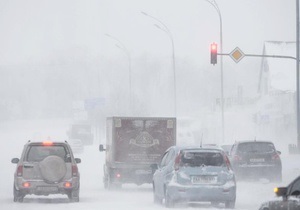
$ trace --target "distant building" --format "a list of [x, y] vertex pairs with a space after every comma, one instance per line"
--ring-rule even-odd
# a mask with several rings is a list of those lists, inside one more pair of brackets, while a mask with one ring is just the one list
[[[257, 105], [257, 113], [255, 113], [254, 120], [258, 128], [258, 132], [265, 135], [265, 136], [275, 138], [289, 142], [295, 143], [296, 133], [296, 100], [295, 96], [296, 88], [296, 60], [285, 58], [270, 58], [264, 57], [262, 60], [259, 78], [258, 92], [260, 96], [260, 99]], [[263, 55], [279, 55], [296, 57], [296, 42], [265, 41], [263, 49]]]
[[[262, 94], [268, 94], [273, 93], [278, 91], [281, 92], [296, 92], [296, 65], [295, 60], [291, 59], [283, 58], [271, 58], [263, 57], [262, 62], [259, 79], [259, 84], [258, 91]], [[265, 41], [263, 49], [263, 55], [274, 55], [291, 56], [296, 57], [296, 43], [294, 42]]]

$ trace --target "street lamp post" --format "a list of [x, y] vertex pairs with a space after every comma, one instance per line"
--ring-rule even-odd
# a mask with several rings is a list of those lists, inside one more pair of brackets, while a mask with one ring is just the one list
[[132, 110], [132, 90], [131, 73], [131, 58], [130, 54], [128, 50], [125, 46], [120, 40], [113, 36], [109, 34], [104, 34], [108, 37], [118, 42], [118, 44], [116, 44], [116, 48], [117, 47], [123, 51], [126, 55], [128, 59], [128, 63], [129, 77], [129, 109], [131, 113]]
[[[224, 142], [225, 131], [224, 114], [224, 90], [223, 85], [224, 87], [223, 80], [223, 58], [221, 55], [220, 59], [220, 63], [221, 81], [221, 111], [222, 129], [222, 142]], [[205, 0], [209, 3], [215, 8], [217, 12], [219, 17], [220, 27], [220, 53], [223, 54], [223, 49], [222, 32], [222, 16], [219, 8], [215, 0]]]
[[163, 28], [157, 24], [154, 24], [154, 26], [163, 31], [167, 34], [170, 39], [172, 46], [172, 63], [173, 73], [174, 97], [174, 114], [176, 118], [177, 112], [177, 107], [176, 86], [176, 77], [175, 54], [175, 50], [173, 37], [170, 31], [166, 25], [161, 21], [155, 17], [152, 16], [142, 11], [141, 13], [144, 15], [153, 19], [160, 23], [163, 27]]

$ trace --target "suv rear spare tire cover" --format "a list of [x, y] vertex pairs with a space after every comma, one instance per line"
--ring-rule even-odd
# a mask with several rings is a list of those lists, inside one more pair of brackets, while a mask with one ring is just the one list
[[50, 182], [59, 182], [66, 174], [67, 170], [66, 165], [63, 159], [57, 156], [49, 156], [39, 163], [41, 174], [44, 180]]

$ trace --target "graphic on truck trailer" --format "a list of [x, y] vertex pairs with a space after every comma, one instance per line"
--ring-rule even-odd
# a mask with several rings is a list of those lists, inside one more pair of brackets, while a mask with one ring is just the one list
[[122, 120], [117, 119], [115, 123], [116, 134], [115, 139], [115, 143], [119, 146], [116, 149], [116, 155], [115, 160], [118, 162], [126, 162], [137, 163], [135, 162], [153, 163], [158, 162], [161, 156], [164, 151], [161, 151], [161, 148], [165, 149], [170, 142], [174, 142], [174, 126], [172, 120], [163, 121], [151, 120], [144, 120], [136, 119], [138, 120], [127, 119], [129, 120], [123, 119]]

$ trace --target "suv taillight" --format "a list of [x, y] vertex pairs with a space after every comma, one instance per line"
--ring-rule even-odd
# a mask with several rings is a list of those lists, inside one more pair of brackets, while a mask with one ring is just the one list
[[23, 165], [19, 165], [17, 168], [17, 176], [19, 176], [19, 177], [23, 175]]
[[74, 177], [78, 176], [78, 169], [77, 165], [72, 165], [72, 176], [76, 176]]
[[240, 156], [236, 155], [234, 157], [235, 162], [236, 161], [241, 161], [242, 159]]
[[280, 158], [279, 154], [277, 153], [272, 156], [272, 160], [279, 160]]

